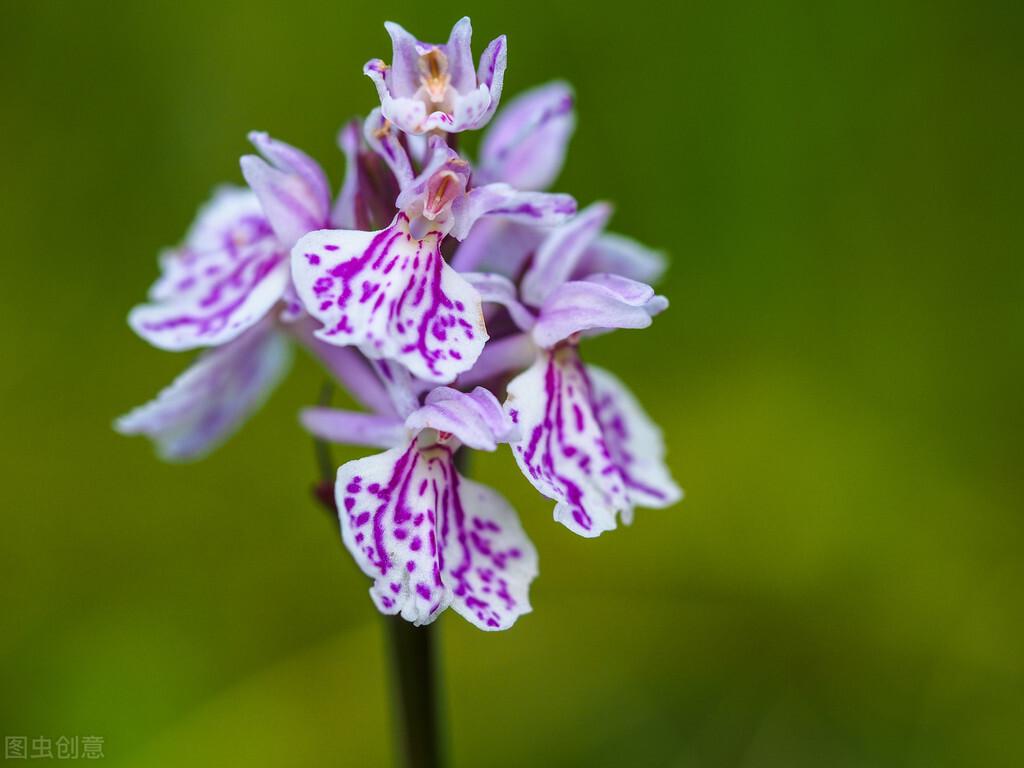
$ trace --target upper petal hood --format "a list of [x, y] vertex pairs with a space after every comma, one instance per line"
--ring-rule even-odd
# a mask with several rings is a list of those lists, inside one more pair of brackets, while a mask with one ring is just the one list
[[506, 62], [506, 43], [504, 35], [492, 41], [481, 57], [477, 71], [473, 73], [470, 43], [472, 31], [469, 19], [464, 17], [455, 26], [446, 44], [432, 44], [420, 42], [400, 26], [389, 21], [384, 25], [392, 38], [393, 52], [391, 67], [376, 58], [365, 65], [364, 72], [376, 85], [383, 115], [408, 134], [422, 134], [435, 130], [454, 132], [479, 128], [490, 119], [500, 99]]

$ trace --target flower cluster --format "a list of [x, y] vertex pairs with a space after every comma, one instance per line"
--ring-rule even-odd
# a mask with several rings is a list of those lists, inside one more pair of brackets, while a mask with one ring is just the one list
[[621, 328], [645, 328], [669, 303], [649, 286], [663, 270], [662, 256], [624, 237], [604, 231], [612, 209], [600, 202], [579, 211], [573, 197], [546, 191], [561, 169], [574, 124], [572, 91], [559, 81], [528, 91], [505, 107], [485, 132], [476, 163], [456, 151], [456, 133], [485, 126], [498, 107], [506, 63], [505, 37], [490, 42], [474, 70], [470, 20], [457, 22], [446, 44], [423, 43], [391, 22], [392, 62], [373, 60], [364, 67], [379, 93], [380, 107], [343, 127], [338, 140], [346, 159], [346, 177], [335, 200], [324, 172], [306, 153], [259, 132], [249, 136], [258, 153], [240, 159], [247, 188], [223, 187], [200, 211], [182, 246], [164, 254], [148, 302], [130, 312], [130, 326], [149, 343], [167, 350], [205, 349], [191, 367], [153, 400], [118, 420], [122, 433], [148, 435], [168, 460], [195, 459], [220, 442], [256, 409], [286, 370], [295, 341], [310, 351], [365, 410], [307, 409], [300, 416], [305, 429], [323, 440], [383, 448], [384, 452], [344, 464], [337, 472], [336, 501], [344, 544], [373, 583], [370, 593], [379, 610], [424, 625], [449, 606], [481, 629], [505, 629], [530, 608], [528, 589], [537, 572], [537, 555], [514, 510], [498, 493], [459, 474], [457, 453], [509, 446], [525, 478], [554, 503], [554, 519], [581, 536], [593, 537], [632, 520], [634, 506], [665, 507], [682, 497], [665, 466], [662, 435], [625, 386], [611, 373], [585, 362], [579, 349], [591, 335]]

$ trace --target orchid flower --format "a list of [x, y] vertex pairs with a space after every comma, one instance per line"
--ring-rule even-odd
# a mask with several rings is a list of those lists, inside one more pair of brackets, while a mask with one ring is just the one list
[[[287, 256], [291, 244], [308, 229], [325, 226], [331, 201], [326, 178], [316, 162], [295, 148], [254, 131], [249, 139], [273, 165], [256, 156], [244, 156], [240, 164], [251, 188], [221, 187], [200, 211], [181, 248], [163, 253], [160, 260], [162, 274], [150, 290], [150, 302], [133, 309], [128, 321], [138, 334], [155, 346], [173, 351], [213, 346], [155, 399], [118, 420], [114, 426], [124, 434], [146, 434], [154, 440], [161, 455], [170, 461], [202, 457], [234, 431], [268, 396], [288, 367], [292, 355], [285, 331], [316, 345], [303, 323], [295, 323], [303, 313], [292, 291]], [[345, 370], [335, 352], [327, 348], [332, 367]]]
[[[560, 174], [575, 124], [573, 91], [557, 80], [525, 92], [496, 114], [504, 77], [506, 45], [503, 35], [488, 46], [474, 71], [469, 18], [458, 21], [445, 45], [420, 42], [395, 23], [385, 25], [394, 45], [391, 67], [376, 59], [363, 68], [377, 86], [380, 106], [344, 125], [337, 139], [346, 160], [346, 176], [334, 203], [325, 173], [307, 154], [258, 132], [249, 136], [259, 153], [240, 160], [248, 188], [222, 187], [200, 211], [182, 246], [161, 256], [161, 275], [128, 322], [139, 335], [162, 350], [202, 350], [193, 364], [156, 398], [116, 421], [119, 432], [149, 435], [167, 460], [196, 459], [228, 437], [262, 403], [286, 371], [296, 341], [345, 387], [363, 412], [321, 407], [302, 410], [300, 422], [317, 439], [382, 448], [380, 453], [345, 463], [337, 471], [333, 497], [345, 546], [371, 581], [370, 596], [379, 610], [418, 625], [431, 624], [448, 606], [485, 631], [506, 629], [530, 609], [529, 588], [537, 573], [537, 554], [510, 505], [496, 491], [463, 477], [461, 456], [509, 444], [521, 473], [553, 503], [555, 519], [582, 537], [594, 537], [632, 520], [635, 507], [666, 507], [683, 497], [666, 466], [662, 433], [628, 390], [614, 375], [584, 361], [579, 349], [586, 337], [616, 329], [645, 329], [669, 303], [649, 285], [664, 271], [663, 255], [625, 237], [604, 232], [612, 207], [600, 201], [578, 212], [574, 197], [546, 191]], [[454, 133], [486, 125], [476, 164], [457, 151]]]
[[521, 471], [542, 494], [556, 501], [554, 519], [580, 535], [591, 537], [615, 528], [617, 516], [630, 523], [635, 506], [662, 507], [676, 503], [683, 496], [664, 464], [664, 444], [659, 430], [623, 384], [607, 371], [583, 363], [577, 348], [582, 336], [617, 328], [646, 328], [669, 303], [648, 285], [618, 275], [601, 273], [570, 281], [578, 262], [607, 220], [609, 208], [599, 205], [584, 210], [571, 221], [551, 232], [536, 252], [532, 265], [522, 278], [518, 295], [512, 283], [499, 275], [468, 274], [468, 279], [480, 290], [486, 301], [505, 305], [515, 323], [529, 336], [508, 338], [505, 344], [527, 342], [535, 351], [534, 363], [507, 385], [506, 411], [521, 430], [521, 439], [511, 446]]
[[150, 291], [150, 302], [133, 309], [128, 320], [135, 331], [154, 346], [170, 350], [182, 350], [221, 345], [235, 338], [261, 320], [284, 296], [289, 285], [288, 250], [301, 234], [327, 225], [330, 203], [327, 182], [318, 165], [305, 154], [262, 133], [252, 133], [249, 138], [274, 166], [255, 156], [242, 157], [242, 170], [252, 190], [223, 187], [202, 210], [182, 247], [161, 256], [162, 275]]
[[683, 497], [664, 464], [664, 444], [659, 430], [626, 387], [608, 371], [583, 363], [577, 349], [578, 334], [586, 330], [647, 327], [652, 316], [666, 307], [667, 302], [646, 285], [613, 275], [596, 275], [583, 280], [564, 283], [544, 304], [531, 336], [541, 350], [534, 365], [509, 383], [506, 410], [522, 431], [523, 439], [512, 448], [523, 475], [543, 494], [556, 501], [554, 518], [578, 534], [591, 537], [616, 527], [616, 513], [627, 523], [632, 521], [634, 506], [667, 507]]
[[380, 113], [370, 115], [364, 137], [385, 158], [402, 190], [395, 201], [397, 212], [389, 227], [371, 232], [344, 229], [315, 231], [301, 238], [292, 249], [292, 273], [296, 290], [307, 312], [325, 325], [315, 333], [320, 340], [340, 346], [356, 345], [370, 357], [397, 360], [422, 380], [446, 383], [474, 365], [488, 337], [477, 292], [444, 260], [441, 244], [448, 235], [463, 240], [480, 217], [491, 216], [551, 226], [565, 220], [575, 212], [575, 201], [567, 195], [517, 191], [502, 182], [469, 189], [471, 167], [439, 137], [431, 137], [426, 165], [414, 178], [410, 157]]
[[455, 455], [461, 446], [490, 451], [516, 437], [516, 428], [491, 392], [479, 387], [468, 393], [440, 386], [429, 393], [423, 406], [409, 412], [404, 419], [320, 408], [304, 411], [303, 422], [316, 436], [337, 442], [366, 444], [389, 448], [384, 453], [342, 464], [337, 473], [336, 496], [343, 541], [361, 569], [375, 581], [369, 592], [380, 612], [399, 615], [418, 626], [432, 622], [448, 606], [482, 630], [506, 630], [521, 615], [530, 611], [528, 588], [537, 573], [537, 554], [509, 503], [489, 487], [464, 478], [456, 468]]
[[386, 22], [385, 26], [392, 40], [393, 54], [391, 67], [379, 59], [372, 60], [364, 66], [364, 73], [372, 79], [377, 89], [384, 117], [409, 134], [420, 134], [436, 130], [452, 133], [479, 128], [489, 120], [499, 103], [506, 64], [506, 41], [504, 36], [495, 39], [487, 47], [481, 57], [478, 68], [474, 72], [471, 45], [472, 26], [468, 17], [464, 17], [453, 27], [447, 44], [432, 44], [420, 42], [395, 22]]

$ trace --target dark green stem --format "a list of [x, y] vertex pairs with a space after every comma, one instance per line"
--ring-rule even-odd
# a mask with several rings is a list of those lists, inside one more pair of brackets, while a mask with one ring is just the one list
[[385, 619], [391, 647], [392, 665], [392, 687], [401, 765], [405, 768], [439, 768], [442, 764], [435, 639], [436, 631], [434, 624], [417, 627], [397, 615]]

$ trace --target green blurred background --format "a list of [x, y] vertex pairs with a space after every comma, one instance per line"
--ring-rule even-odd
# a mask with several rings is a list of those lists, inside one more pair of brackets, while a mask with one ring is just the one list
[[476, 472], [514, 501], [542, 555], [533, 613], [504, 635], [482, 634], [452, 614], [440, 620], [453, 760], [457, 766], [1024, 766], [1024, 581], [1021, 465], [1024, 274], [1021, 264], [1021, 4], [980, 2], [568, 3], [534, 0], [503, 4], [292, 2], [113, 2], [0, 0], [3, 278], [3, 495], [0, 504], [0, 731], [5, 735], [103, 735], [108, 764], [120, 766], [387, 765], [392, 758], [383, 629], [330, 518], [309, 498], [315, 460], [294, 414], [317, 396], [321, 374], [303, 357], [285, 385], [238, 437], [201, 464], [161, 465], [145, 441], [114, 435], [111, 418], [155, 394], [189, 359], [148, 348], [123, 322], [155, 276], [157, 250], [178, 240], [214, 184], [237, 180], [247, 130], [261, 128], [311, 151], [338, 185], [344, 168], [333, 138], [340, 123], [376, 103], [361, 64], [390, 50], [381, 22], [392, 17], [425, 39], [442, 39], [460, 14], [474, 17], [477, 51], [499, 32], [509, 34], [508, 96], [557, 76], [577, 87], [580, 124], [559, 187], [582, 200], [616, 200], [614, 227], [672, 253], [664, 289], [674, 304], [647, 332], [619, 332], [588, 345], [587, 357], [619, 372], [666, 430], [671, 466], [689, 496], [675, 509], [639, 513], [635, 525], [589, 542], [561, 529], [504, 452], [477, 462]]

